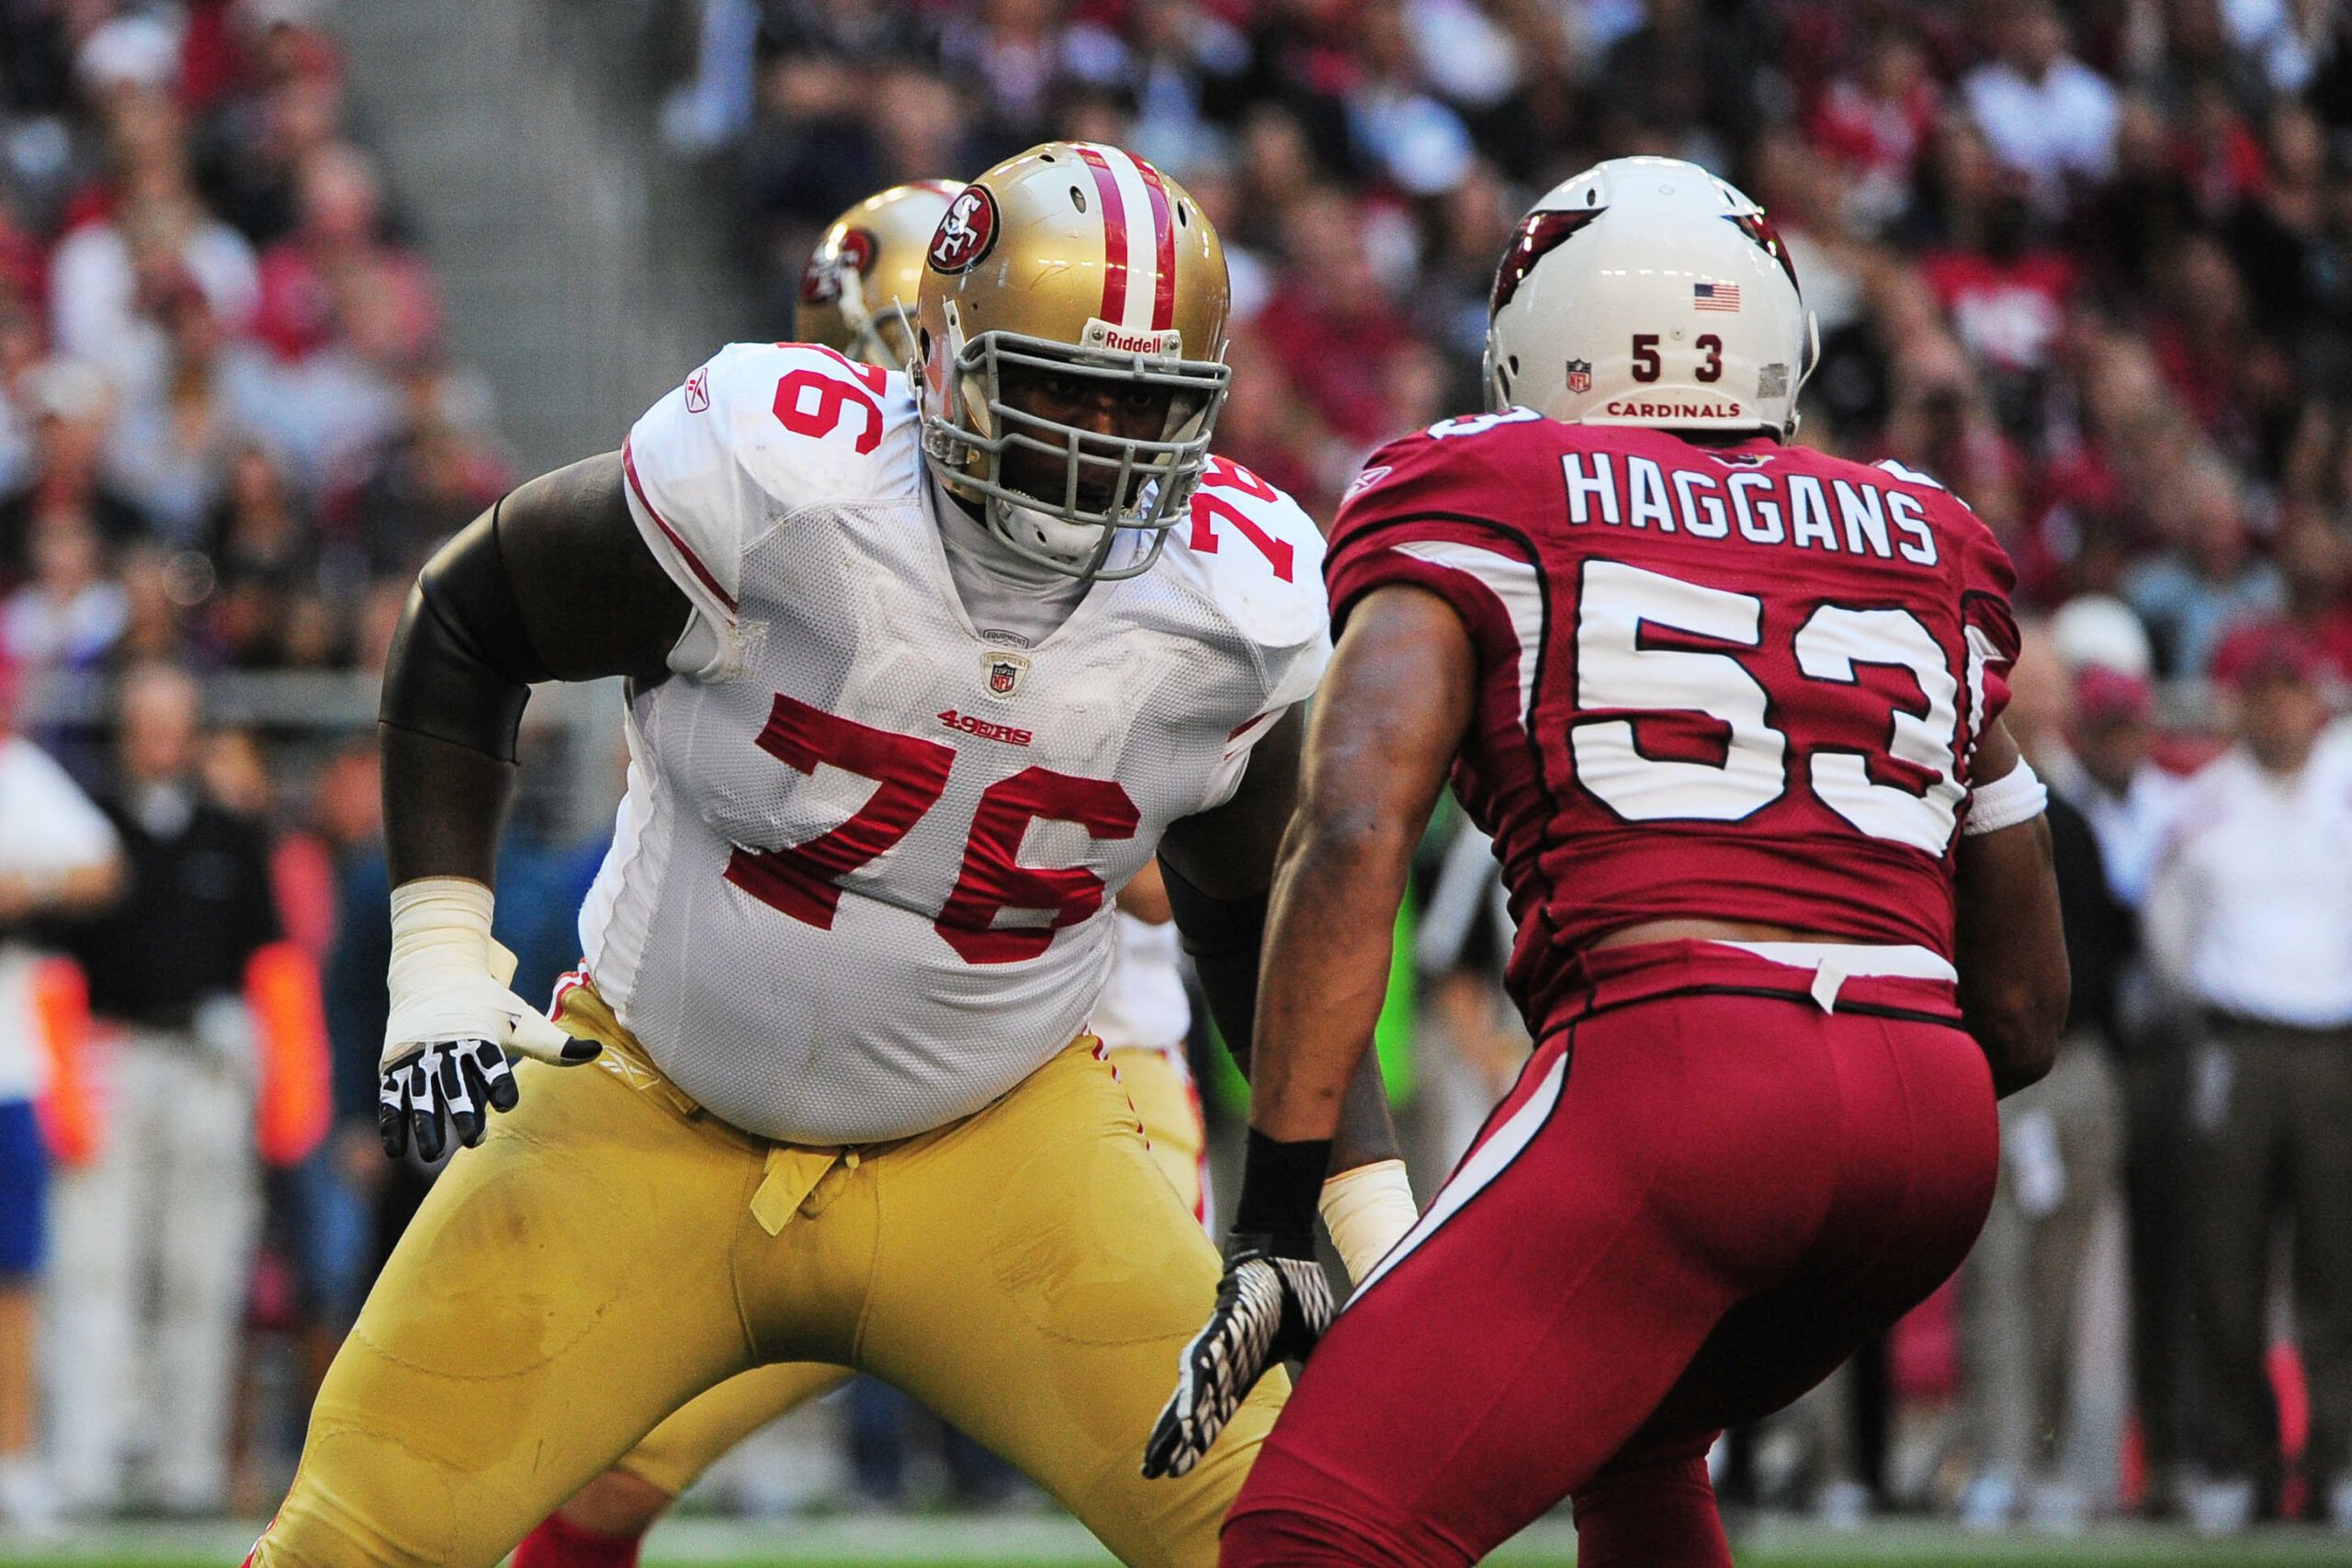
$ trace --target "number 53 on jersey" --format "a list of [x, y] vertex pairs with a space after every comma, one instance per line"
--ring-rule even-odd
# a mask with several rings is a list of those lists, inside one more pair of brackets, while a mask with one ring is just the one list
[[1531, 949], [1569, 953], [1591, 936], [1664, 908], [1951, 953], [1949, 861], [1964, 809], [1975, 745], [2007, 697], [2003, 673], [2017, 649], [2007, 558], [1974, 514], [1922, 475], [1758, 441], [1706, 448], [1654, 430], [1567, 425], [1514, 412], [1447, 423], [1377, 452], [1334, 527], [1329, 573], [1336, 626], [1371, 591], [1408, 583], [1447, 600], [1469, 631], [1480, 667], [1479, 702], [1453, 784], [1507, 862], [1534, 860], [1551, 874], [1515, 964], [1529, 976], [1552, 967]]

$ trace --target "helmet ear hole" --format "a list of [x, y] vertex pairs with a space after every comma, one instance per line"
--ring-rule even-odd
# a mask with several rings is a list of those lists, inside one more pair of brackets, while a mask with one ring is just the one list
[[1515, 375], [1520, 372], [1520, 358], [1515, 355], [1508, 355], [1507, 362], [1510, 373]]
[[1083, 191], [1075, 184], [1069, 188], [1074, 208], [1082, 214], [1088, 210], [1087, 199]]

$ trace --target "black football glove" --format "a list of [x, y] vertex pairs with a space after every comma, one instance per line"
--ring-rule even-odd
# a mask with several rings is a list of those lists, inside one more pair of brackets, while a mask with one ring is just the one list
[[447, 1147], [447, 1132], [452, 1131], [466, 1148], [479, 1145], [487, 1129], [489, 1111], [511, 1111], [518, 1102], [519, 1089], [503, 1048], [484, 1039], [428, 1043], [381, 1071], [378, 1113], [379, 1134], [388, 1156], [398, 1159], [413, 1145], [419, 1157], [428, 1162], [438, 1159]]
[[379, 1060], [379, 1133], [387, 1155], [397, 1159], [411, 1148], [428, 1163], [447, 1152], [449, 1131], [469, 1149], [483, 1141], [491, 1111], [510, 1112], [519, 1101], [519, 1086], [508, 1059], [508, 1050], [553, 1065], [572, 1066], [594, 1058], [603, 1049], [595, 1041], [573, 1037], [507, 987], [516, 964], [512, 953], [492, 941], [486, 943], [486, 970], [440, 957], [434, 967], [392, 968], [385, 1046]]
[[1330, 1325], [1336, 1310], [1327, 1276], [1314, 1255], [1311, 1235], [1284, 1236], [1235, 1233], [1226, 1247], [1226, 1268], [1209, 1321], [1181, 1354], [1179, 1383], [1149, 1436], [1141, 1472], [1146, 1478], [1182, 1477], [1196, 1465], [1266, 1371], [1284, 1360], [1305, 1357]]

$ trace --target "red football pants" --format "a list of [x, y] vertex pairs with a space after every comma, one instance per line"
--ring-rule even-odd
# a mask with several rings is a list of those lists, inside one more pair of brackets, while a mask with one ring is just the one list
[[1671, 943], [1593, 955], [1596, 983], [1572, 1024], [1549, 1033], [1419, 1224], [1359, 1290], [1309, 1361], [1226, 1524], [1222, 1565], [1472, 1563], [1567, 1495], [1577, 1502], [1581, 1568], [1729, 1568], [1702, 1457], [1722, 1428], [1782, 1408], [1928, 1293], [1958, 1267], [1984, 1221], [1995, 1182], [1998, 1135], [1987, 1064], [1954, 1022], [1951, 987], [1918, 980], [1849, 980], [1827, 1013], [1805, 993], [1812, 974], [1708, 944]]

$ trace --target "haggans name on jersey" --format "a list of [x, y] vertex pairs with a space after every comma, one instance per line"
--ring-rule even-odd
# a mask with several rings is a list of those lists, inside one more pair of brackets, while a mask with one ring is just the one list
[[1919, 496], [1864, 481], [1789, 471], [1763, 454], [1725, 454], [1713, 459], [1725, 470], [1720, 475], [1698, 468], [1668, 467], [1648, 457], [1571, 450], [1561, 457], [1571, 524], [1678, 531], [1701, 538], [1736, 537], [1752, 544], [1897, 558], [1926, 568], [1938, 564], [1937, 545]]

